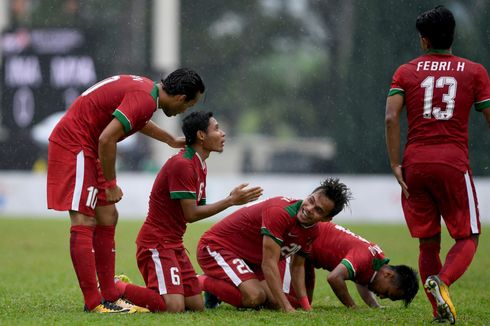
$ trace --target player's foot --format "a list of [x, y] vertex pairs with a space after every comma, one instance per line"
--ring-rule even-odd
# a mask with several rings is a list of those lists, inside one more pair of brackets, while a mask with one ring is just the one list
[[114, 275], [114, 282], [116, 283], [120, 281], [125, 283], [132, 284], [132, 282], [130, 278], [126, 275], [124, 274]]
[[135, 305], [130, 301], [124, 298], [119, 298], [118, 300], [114, 302], [117, 305], [123, 308], [132, 309], [137, 313], [149, 313], [150, 311], [149, 309]]
[[221, 302], [216, 296], [209, 292], [204, 292], [204, 296], [205, 304], [206, 309], [214, 309], [218, 307], [220, 307], [219, 306]]
[[103, 313], [122, 314], [127, 314], [136, 313], [135, 309], [125, 308], [122, 307], [114, 303], [107, 301], [103, 301], [103, 302], [91, 310], [88, 309], [86, 305], [84, 308], [85, 313], [86, 312], [93, 313]]
[[442, 282], [438, 276], [434, 275], [428, 277], [425, 283], [424, 287], [432, 294], [436, 301], [438, 311], [440, 318], [448, 320], [452, 324], [454, 324], [456, 320], [456, 311], [454, 306], [451, 300], [449, 295], [448, 286]]

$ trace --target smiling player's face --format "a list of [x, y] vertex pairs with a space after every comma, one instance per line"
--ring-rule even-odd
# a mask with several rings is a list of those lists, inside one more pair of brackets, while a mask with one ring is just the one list
[[321, 189], [309, 195], [303, 202], [297, 214], [297, 219], [302, 225], [309, 226], [319, 222], [324, 222], [332, 220], [329, 215], [335, 205], [333, 201], [322, 193]]

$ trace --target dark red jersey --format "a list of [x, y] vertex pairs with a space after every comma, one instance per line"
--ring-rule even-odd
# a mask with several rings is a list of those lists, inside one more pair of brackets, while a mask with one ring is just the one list
[[400, 93], [404, 96], [408, 119], [408, 138], [404, 154], [403, 166], [415, 163], [439, 163], [452, 165], [464, 171], [469, 170], [468, 147], [468, 124], [471, 108], [474, 104], [476, 110], [480, 111], [490, 106], [490, 83], [487, 71], [482, 65], [460, 57], [439, 51], [429, 53], [419, 57], [399, 67], [393, 76], [389, 96]]
[[183, 236], [185, 232], [187, 222], [184, 217], [180, 202], [181, 199], [195, 199], [197, 205], [205, 205], [206, 201], [206, 181], [207, 169], [205, 163], [191, 147], [186, 147], [167, 161], [160, 171], [155, 181], [150, 195], [148, 215], [138, 235], [136, 242], [139, 246], [143, 246], [147, 248], [154, 248], [158, 243], [165, 248], [177, 248], [183, 246]]
[[150, 119], [157, 108], [158, 89], [156, 84], [147, 78], [130, 75], [120, 75], [108, 78], [96, 84], [87, 90], [78, 97], [54, 129], [49, 139], [75, 153], [83, 149], [88, 156], [97, 157], [98, 143], [99, 136], [114, 117], [120, 121], [126, 134], [122, 139], [142, 129]]
[[261, 265], [262, 255], [263, 236], [268, 236], [281, 246], [281, 259], [298, 252], [308, 254], [311, 249], [311, 244], [318, 233], [318, 226], [316, 225], [306, 228], [299, 223], [296, 216], [302, 204], [302, 200], [291, 199], [283, 197], [274, 197], [236, 211], [216, 224], [202, 236], [203, 242], [214, 243], [235, 253], [248, 263]]
[[368, 241], [345, 228], [332, 222], [318, 223], [319, 233], [318, 237], [314, 240], [311, 253], [309, 257], [315, 268], [322, 268], [331, 271], [341, 263], [348, 269], [350, 279], [361, 285], [366, 285], [370, 283], [381, 266], [390, 261], [385, 257], [380, 247], [373, 243]]

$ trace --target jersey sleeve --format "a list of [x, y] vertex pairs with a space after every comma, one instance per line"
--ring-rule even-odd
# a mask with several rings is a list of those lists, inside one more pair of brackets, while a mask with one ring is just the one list
[[149, 93], [142, 91], [133, 91], [126, 94], [118, 108], [113, 112], [113, 116], [120, 121], [123, 126], [125, 133], [135, 132], [143, 128], [150, 119], [156, 109], [156, 103], [153, 98]]
[[262, 215], [262, 221], [261, 232], [263, 235], [271, 237], [275, 242], [282, 246], [284, 242], [283, 236], [288, 228], [291, 218], [285, 209], [281, 207], [276, 206], [272, 206], [267, 208], [263, 210]]
[[399, 94], [403, 96], [405, 95], [405, 89], [403, 85], [403, 72], [405, 69], [405, 65], [401, 65], [395, 72], [392, 78], [390, 89], [388, 93], [388, 97], [394, 95]]
[[175, 200], [186, 199], [197, 199], [196, 188], [196, 182], [197, 176], [193, 168], [192, 162], [190, 161], [180, 161], [179, 164], [174, 164], [174, 167], [179, 166], [176, 168], [172, 169], [172, 172], [168, 174], [168, 180], [169, 186], [170, 198]]
[[487, 70], [480, 64], [476, 64], [475, 89], [475, 107], [477, 111], [481, 111], [489, 107], [490, 107], [490, 81]]

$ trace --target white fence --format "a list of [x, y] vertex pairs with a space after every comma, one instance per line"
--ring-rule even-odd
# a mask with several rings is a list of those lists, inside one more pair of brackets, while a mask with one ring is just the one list
[[[334, 218], [339, 223], [347, 222], [404, 223], [400, 202], [400, 189], [394, 178], [390, 175], [335, 175], [351, 188], [354, 197], [349, 208]], [[57, 212], [46, 209], [46, 175], [38, 174], [0, 171], [0, 217], [10, 216], [29, 217], [51, 217], [66, 216], [65, 212]], [[325, 176], [315, 175], [214, 175], [211, 170], [207, 182], [207, 202], [212, 203], [224, 197], [236, 186], [241, 183], [248, 183], [262, 186], [265, 190], [263, 198], [281, 195], [296, 198], [304, 198], [316, 187]], [[150, 174], [119, 173], [118, 181], [124, 192], [124, 199], [117, 205], [121, 219], [142, 219], [146, 216], [148, 205], [148, 198], [155, 176]], [[490, 224], [490, 178], [475, 178], [479, 201], [480, 214], [482, 223]], [[218, 219], [238, 208], [232, 207], [212, 219]]]

